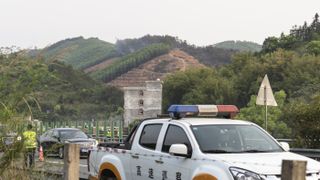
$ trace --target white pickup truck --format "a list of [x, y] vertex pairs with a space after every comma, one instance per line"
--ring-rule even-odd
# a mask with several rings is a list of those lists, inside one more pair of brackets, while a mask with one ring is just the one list
[[[231, 115], [238, 111], [235, 106], [222, 105], [220, 106], [191, 106], [186, 105], [182, 106], [177, 105], [169, 107], [169, 112], [174, 116], [171, 118], [158, 118], [145, 120], [135, 127], [124, 143], [120, 144], [102, 144], [91, 152], [88, 159], [89, 179], [109, 180], [148, 180], [152, 179], [159, 180], [281, 180], [281, 166], [282, 160], [298, 160], [307, 161], [307, 167], [306, 180], [320, 180], [320, 162], [311, 159], [303, 156], [288, 152], [288, 144], [282, 144], [277, 142], [274, 138], [261, 128], [253, 123], [244, 121], [228, 119], [201, 117], [202, 113], [206, 115], [212, 111], [213, 113], [224, 116]], [[183, 117], [187, 114], [199, 114], [195, 117]]]

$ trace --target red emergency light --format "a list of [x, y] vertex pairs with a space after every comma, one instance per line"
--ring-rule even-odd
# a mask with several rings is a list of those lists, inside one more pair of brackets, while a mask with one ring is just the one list
[[233, 118], [238, 112], [239, 114], [239, 110], [236, 106], [232, 105], [171, 105], [168, 110], [168, 111], [172, 118], [178, 119], [184, 117], [188, 115], [197, 116], [214, 116], [228, 118]]

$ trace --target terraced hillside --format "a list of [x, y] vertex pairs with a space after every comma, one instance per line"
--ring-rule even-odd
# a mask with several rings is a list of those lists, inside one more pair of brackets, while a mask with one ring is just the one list
[[155, 80], [159, 79], [161, 80], [167, 75], [179, 71], [183, 71], [190, 68], [205, 67], [203, 64], [199, 63], [199, 61], [185, 52], [177, 49], [173, 49], [168, 53], [155, 58], [139, 66], [120, 76], [108, 83], [108, 85], [117, 86], [115, 87], [139, 86], [143, 85], [145, 81], [151, 80]]

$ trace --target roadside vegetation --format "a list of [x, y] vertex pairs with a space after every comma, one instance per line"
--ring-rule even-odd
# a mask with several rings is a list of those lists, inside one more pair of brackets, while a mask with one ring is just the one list
[[[123, 106], [123, 98], [122, 91], [114, 87], [105, 86], [101, 83], [93, 80], [81, 71], [75, 70], [69, 65], [65, 65], [63, 62], [55, 61], [48, 64], [41, 59], [36, 59], [26, 56], [24, 52], [20, 52], [8, 55], [1, 53], [0, 66], [0, 73], [1, 77], [0, 82], [0, 95], [1, 103], [4, 107], [10, 105], [19, 109], [20, 106], [27, 104], [33, 119], [38, 119], [44, 121], [65, 121], [78, 120], [105, 119], [107, 115]], [[16, 96], [22, 96], [24, 101], [15, 102]]]
[[169, 76], [164, 80], [163, 101], [163, 111], [171, 104], [234, 104], [241, 108], [240, 114], [237, 118], [249, 120], [254, 122], [263, 127], [264, 111], [263, 107], [255, 105], [256, 96], [261, 82], [265, 74], [268, 74], [279, 107], [269, 107], [269, 117], [270, 133], [277, 138], [289, 138], [296, 139], [296, 146], [303, 147], [320, 148], [320, 126], [319, 117], [320, 96], [319, 92], [320, 84], [320, 49], [318, 49], [318, 42], [320, 42], [320, 27], [319, 16], [316, 14], [311, 24], [299, 27], [295, 26], [289, 35], [283, 35], [279, 38], [266, 38], [261, 53], [251, 53], [245, 52], [234, 55], [230, 64], [216, 68], [195, 69], [184, 72], [180, 72]]
[[[81, 71], [75, 70], [69, 65], [55, 61], [45, 64], [43, 59], [32, 58], [22, 51], [7, 53], [4, 51], [0, 51], [0, 147], [0, 179], [47, 179], [48, 175], [41, 172], [34, 172], [23, 167], [23, 155], [24, 151], [22, 134], [26, 128], [27, 124], [36, 119], [46, 122], [61, 121], [59, 122], [76, 121], [104, 120], [116, 112], [122, 110], [123, 104], [123, 96], [122, 91], [114, 87], [105, 86], [100, 83], [93, 80]], [[55, 177], [49, 178], [56, 179]]]
[[[0, 71], [1, 75], [0, 82], [0, 93], [1, 91], [0, 100], [0, 154], [1, 152], [0, 160], [0, 179], [14, 179], [19, 173], [15, 170], [16, 164], [14, 163], [17, 159], [21, 159], [23, 156], [23, 141], [17, 137], [22, 137], [23, 125], [30, 114], [30, 107], [28, 103], [34, 100], [29, 96], [31, 92], [27, 86], [24, 88], [20, 88], [26, 84], [19, 86], [16, 82], [18, 79], [17, 74], [12, 71], [16, 68], [19, 69], [17, 66], [21, 65], [18, 55], [9, 54], [9, 55], [0, 53], [0, 64], [1, 62]], [[24, 64], [28, 67], [30, 65]]]

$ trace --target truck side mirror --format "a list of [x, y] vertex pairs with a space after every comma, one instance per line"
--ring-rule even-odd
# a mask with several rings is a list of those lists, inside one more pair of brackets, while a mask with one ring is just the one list
[[184, 144], [172, 144], [170, 147], [169, 152], [171, 155], [185, 157], [191, 157], [190, 153], [189, 155], [188, 153], [188, 149], [186, 145]]
[[290, 149], [290, 147], [288, 143], [286, 142], [280, 142], [281, 147], [286, 151], [288, 152]]

